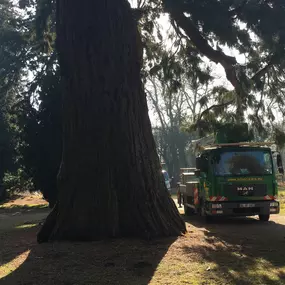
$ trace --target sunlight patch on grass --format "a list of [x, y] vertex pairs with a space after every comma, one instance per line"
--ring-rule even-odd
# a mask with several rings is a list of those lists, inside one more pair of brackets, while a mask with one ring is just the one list
[[276, 266], [274, 266], [268, 261], [262, 258], [258, 258], [253, 266], [250, 266], [246, 272], [246, 276], [250, 278], [254, 284], [263, 284], [284, 284], [282, 278], [280, 278], [280, 275], [282, 275], [285, 273], [285, 269], [284, 267], [280, 269]]
[[[163, 259], [158, 266], [154, 275], [150, 283], [151, 285], [162, 284], [187, 284], [196, 285], [201, 284], [201, 280], [203, 275], [208, 273], [211, 270], [215, 270], [216, 264], [208, 262], [204, 263], [205, 262], [197, 262], [193, 261], [186, 263], [183, 261], [179, 261], [175, 259]], [[215, 282], [210, 284], [216, 284]]]
[[36, 227], [38, 225], [35, 223], [29, 223], [31, 224], [27, 223], [29, 224], [24, 224], [16, 226], [15, 228], [18, 229], [24, 229]]
[[[158, 266], [150, 283], [151, 285], [172, 284], [183, 284], [200, 285], [209, 284], [214, 285], [237, 284], [245, 285], [248, 284], [262, 285], [267, 284], [284, 285], [283, 280], [285, 272], [285, 266], [277, 266], [262, 257], [256, 258], [238, 250], [217, 246], [212, 244], [204, 248], [199, 246], [192, 246], [188, 253], [178, 254], [171, 254], [167, 253]], [[280, 256], [280, 264], [283, 264], [282, 256]], [[275, 256], [275, 261], [279, 263], [277, 256]]]
[[30, 252], [30, 250], [28, 250], [26, 251], [15, 258], [9, 262], [4, 264], [0, 266], [0, 280], [5, 277], [12, 273], [24, 263], [28, 257]]
[[44, 209], [48, 208], [48, 204], [29, 204], [21, 205], [13, 204], [15, 205], [11, 204], [2, 204], [4, 205], [0, 205], [0, 209], [10, 210], [15, 209], [19, 210], [32, 209]]

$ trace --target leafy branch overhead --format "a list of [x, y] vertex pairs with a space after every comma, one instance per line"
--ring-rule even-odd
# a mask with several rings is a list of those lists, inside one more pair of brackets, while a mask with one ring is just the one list
[[[258, 131], [263, 132], [268, 128], [264, 127], [268, 122], [276, 119], [271, 109], [276, 108], [279, 114], [284, 114], [284, 73], [285, 37], [284, 33], [285, 27], [284, 20], [285, 10], [283, 1], [228, 0], [224, 1], [212, 0], [162, 0], [160, 1], [145, 1], [144, 5], [145, 17], [150, 21], [140, 20], [147, 62], [149, 66], [144, 72], [145, 77], [164, 73], [164, 79], [172, 80], [174, 92], [183, 87], [177, 71], [181, 74], [188, 74], [189, 81], [194, 68], [194, 73], [198, 72], [206, 58], [212, 62], [223, 68], [227, 79], [234, 88], [230, 101], [232, 108], [222, 108], [227, 112], [223, 115], [234, 121], [248, 120]], [[160, 34], [163, 29], [157, 24], [159, 16], [162, 12], [166, 12], [169, 16], [173, 31], [168, 37], [162, 39]], [[189, 65], [182, 65], [182, 69], [177, 69], [177, 59], [183, 51], [185, 55], [184, 58], [190, 62], [193, 68], [189, 68]], [[216, 105], [227, 103], [219, 97], [214, 97], [212, 112]], [[171, 43], [171, 48], [163, 52], [161, 48], [165, 40]], [[228, 90], [224, 90], [225, 94], [229, 94]], [[216, 112], [222, 109], [217, 107]], [[199, 119], [202, 120], [206, 113]], [[209, 117], [211, 112], [207, 112]], [[157, 32], [159, 36], [155, 36]]]
[[[285, 25], [284, 21], [285, 13], [285, 5], [283, 1], [262, 1], [244, 0], [238, 1], [230, 0], [226, 1], [210, 0], [195, 1], [189, 0], [163, 0], [164, 11], [169, 13], [171, 20], [177, 31], [194, 46], [200, 54], [205, 56], [211, 61], [221, 65], [224, 69], [228, 80], [234, 86], [236, 93], [237, 116], [243, 117], [244, 111], [251, 102], [250, 94], [263, 91], [268, 81], [270, 82], [275, 81], [273, 73], [284, 65], [285, 43]], [[239, 63], [237, 59], [223, 51], [223, 47], [228, 47], [236, 50], [246, 58], [245, 63]], [[282, 94], [274, 94], [276, 101], [283, 101]], [[268, 92], [266, 95], [270, 98], [274, 95]]]

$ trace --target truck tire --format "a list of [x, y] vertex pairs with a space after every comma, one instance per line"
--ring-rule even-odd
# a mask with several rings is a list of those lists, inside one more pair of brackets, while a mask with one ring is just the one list
[[213, 223], [214, 221], [214, 217], [206, 214], [204, 207], [204, 201], [202, 200], [201, 199], [200, 204], [199, 213], [202, 218], [204, 218], [205, 222], [208, 223]]
[[184, 203], [184, 210], [185, 216], [192, 216], [194, 214], [194, 210], [186, 205]]
[[263, 222], [268, 222], [270, 217], [270, 214], [260, 214], [259, 216], [259, 220]]

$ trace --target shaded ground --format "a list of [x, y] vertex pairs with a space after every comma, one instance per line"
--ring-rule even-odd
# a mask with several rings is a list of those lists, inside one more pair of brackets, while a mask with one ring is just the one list
[[63, 285], [120, 284], [124, 285], [155, 284], [210, 284], [263, 284], [276, 285], [285, 283], [285, 215], [272, 216], [270, 223], [263, 223], [253, 218], [221, 220], [214, 224], [206, 224], [199, 216], [186, 219], [188, 232], [184, 237], [147, 242], [136, 240], [126, 240], [106, 241], [90, 243], [63, 243], [38, 245], [35, 239], [36, 233], [39, 228], [37, 224], [43, 219], [48, 212], [47, 210], [19, 211], [0, 215], [0, 284], [42, 285], [53, 284]]

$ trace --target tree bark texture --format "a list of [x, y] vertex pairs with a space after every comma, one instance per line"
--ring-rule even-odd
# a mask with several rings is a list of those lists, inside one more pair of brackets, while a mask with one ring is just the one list
[[151, 129], [146, 100], [140, 77], [142, 54], [140, 38], [127, 0], [82, 0], [57, 0], [57, 40], [63, 87], [63, 153], [59, 179], [59, 193], [58, 202], [37, 236], [39, 242], [58, 240], [81, 240], [86, 241], [109, 237], [121, 237], [125, 236], [149, 238], [164, 236], [178, 235], [186, 231], [184, 222], [181, 218], [173, 201], [167, 191], [161, 173], [161, 169]]

